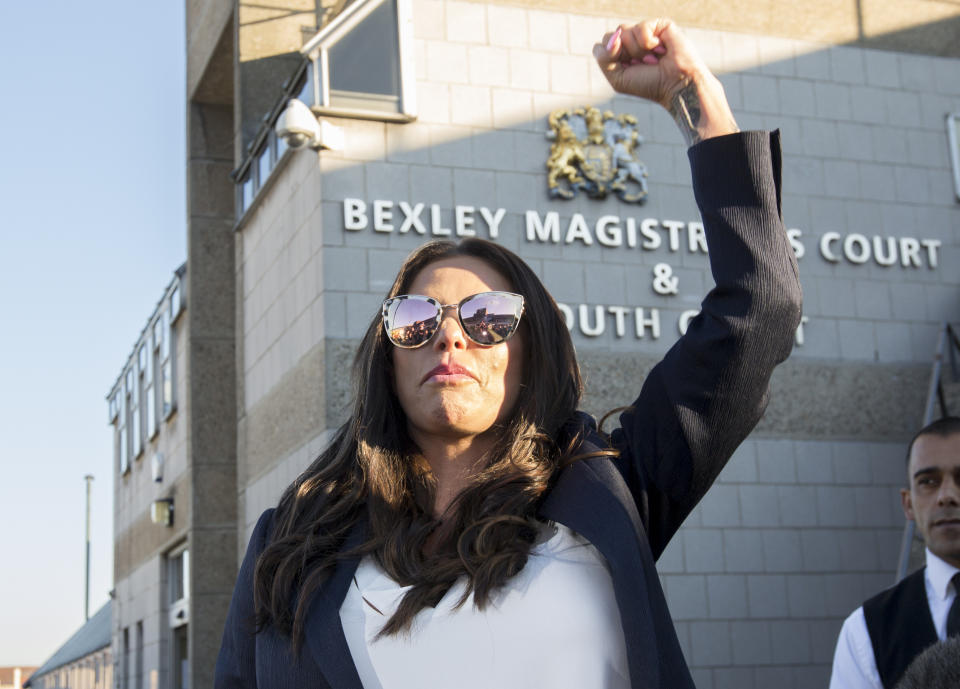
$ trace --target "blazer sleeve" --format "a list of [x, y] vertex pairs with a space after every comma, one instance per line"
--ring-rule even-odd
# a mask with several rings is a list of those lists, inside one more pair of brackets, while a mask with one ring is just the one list
[[681, 523], [706, 492], [730, 456], [757, 423], [766, 407], [771, 372], [789, 355], [800, 316], [801, 294], [796, 261], [781, 219], [779, 132], [747, 132], [708, 139], [689, 149], [694, 194], [702, 216], [715, 283], [686, 332], [651, 371], [632, 407], [620, 416], [620, 426], [610, 437], [621, 453], [617, 464], [634, 496], [655, 557], [659, 556]]
[[270, 508], [261, 515], [250, 538], [246, 553], [239, 571], [226, 621], [220, 649], [216, 663], [214, 685], [215, 689], [253, 689], [257, 688], [255, 653], [255, 640], [256, 630], [254, 610], [253, 576], [257, 560], [266, 545], [274, 510]]

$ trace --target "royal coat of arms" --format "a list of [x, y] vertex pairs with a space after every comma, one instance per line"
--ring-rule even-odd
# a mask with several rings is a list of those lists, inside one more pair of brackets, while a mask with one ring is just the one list
[[641, 204], [647, 199], [646, 167], [638, 158], [636, 152], [643, 140], [638, 131], [636, 118], [628, 114], [615, 115], [610, 111], [602, 112], [593, 106], [568, 110], [556, 110], [549, 115], [548, 122], [551, 128], [546, 137], [553, 141], [547, 163], [549, 192], [551, 196], [568, 199], [573, 198], [579, 189], [592, 198], [605, 198], [609, 192], [615, 193], [622, 201]]

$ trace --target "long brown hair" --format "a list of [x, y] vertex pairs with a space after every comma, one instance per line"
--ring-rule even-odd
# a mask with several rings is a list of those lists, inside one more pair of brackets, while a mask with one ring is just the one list
[[[536, 275], [518, 255], [492, 242], [469, 238], [458, 243], [433, 241], [416, 249], [402, 265], [388, 296], [406, 293], [419, 272], [434, 261], [457, 256], [480, 258], [506, 278], [512, 289], [525, 297], [522, 383], [514, 411], [504, 423], [486, 464], [456, 500], [450, 515], [442, 524], [433, 514], [435, 484], [426, 462], [408, 436], [406, 418], [393, 389], [392, 346], [383, 331], [379, 313], [375, 314], [360, 344], [353, 365], [354, 403], [350, 419], [339, 428], [329, 447], [285, 491], [276, 510], [272, 538], [258, 560], [255, 572], [255, 605], [258, 626], [269, 624], [292, 637], [295, 648], [300, 646], [309, 602], [342, 557], [369, 554], [399, 585], [412, 586], [380, 634], [394, 634], [408, 629], [415, 615], [425, 607], [436, 605], [457, 579], [464, 575], [469, 583], [461, 603], [472, 593], [476, 605], [483, 610], [493, 592], [523, 568], [540, 529], [535, 509], [567, 453], [579, 441], [579, 431], [571, 423], [582, 393], [582, 381], [569, 332], [558, 308]], [[363, 518], [367, 520], [365, 540], [349, 553], [340, 552], [348, 532]]]

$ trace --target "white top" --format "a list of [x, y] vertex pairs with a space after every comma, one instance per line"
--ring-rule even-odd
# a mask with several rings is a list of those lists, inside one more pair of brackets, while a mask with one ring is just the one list
[[[854, 611], [845, 621], [840, 632], [834, 656], [830, 689], [883, 689], [863, 611], [862, 605]], [[950, 580], [959, 570], [926, 550], [925, 588], [929, 607], [938, 638], [945, 641], [948, 612], [957, 594]]]
[[461, 608], [455, 607], [465, 588], [465, 578], [456, 582], [435, 608], [425, 608], [416, 615], [410, 633], [374, 639], [409, 587], [399, 587], [369, 556], [362, 559], [339, 613], [350, 651], [365, 689], [491, 689], [549, 688], [554, 689], [626, 689], [630, 686], [624, 637], [611, 579], [604, 557], [585, 539], [564, 526], [551, 524], [539, 543], [534, 546], [523, 570], [496, 593], [483, 612], [475, 608], [472, 594]]

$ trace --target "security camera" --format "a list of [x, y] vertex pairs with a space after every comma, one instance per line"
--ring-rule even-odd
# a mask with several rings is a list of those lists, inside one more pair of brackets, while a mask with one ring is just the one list
[[280, 115], [276, 124], [276, 132], [278, 136], [283, 138], [289, 147], [295, 149], [302, 148], [320, 136], [320, 128], [315, 116], [305, 104], [297, 99], [289, 100], [285, 109]]
[[290, 148], [296, 149], [308, 146], [316, 150], [323, 149], [342, 150], [344, 143], [343, 133], [341, 129], [324, 121], [319, 121], [309, 107], [297, 99], [291, 99], [277, 120], [275, 128], [276, 134], [283, 139]]

